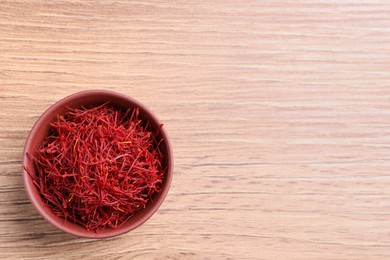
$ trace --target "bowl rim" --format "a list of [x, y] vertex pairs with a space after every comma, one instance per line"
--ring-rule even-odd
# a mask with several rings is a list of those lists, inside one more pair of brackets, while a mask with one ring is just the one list
[[24, 189], [29, 199], [39, 214], [51, 224], [61, 230], [67, 233], [78, 237], [89, 238], [107, 238], [120, 235], [128, 232], [138, 227], [147, 221], [159, 208], [165, 199], [169, 191], [173, 176], [174, 161], [172, 146], [170, 139], [165, 128], [166, 127], [161, 127], [160, 132], [163, 138], [167, 148], [165, 153], [168, 158], [169, 163], [167, 168], [164, 187], [161, 191], [157, 200], [155, 200], [147, 207], [148, 209], [143, 217], [126, 226], [119, 227], [108, 232], [101, 233], [93, 231], [74, 229], [64, 223], [60, 225], [59, 221], [54, 220], [59, 217], [44, 211], [44, 206], [37, 202], [41, 196], [34, 196], [33, 193], [39, 193], [36, 189], [35, 185], [32, 183], [31, 178], [24, 167], [29, 159], [27, 153], [32, 145], [32, 141], [35, 136], [47, 117], [51, 116], [57, 108], [63, 107], [69, 102], [75, 99], [81, 98], [85, 98], [91, 95], [98, 96], [102, 95], [121, 99], [138, 107], [152, 118], [153, 121], [160, 125], [160, 122], [157, 116], [147, 107], [139, 101], [131, 97], [121, 93], [109, 90], [86, 90], [84, 91], [76, 92], [61, 99], [50, 106], [42, 113], [34, 124], [26, 140], [22, 156], [22, 172]]

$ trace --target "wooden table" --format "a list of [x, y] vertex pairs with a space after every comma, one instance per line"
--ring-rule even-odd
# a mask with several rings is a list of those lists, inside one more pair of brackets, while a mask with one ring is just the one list
[[[220, 259], [390, 259], [390, 1], [221, 1], [117, 1], [73, 0], [69, 1], [1, 0], [0, 8], [0, 258], [96, 259], [129, 258]], [[35, 210], [25, 195], [21, 175], [22, 150], [29, 131], [41, 113], [56, 101], [72, 93], [87, 89], [109, 89], [132, 96], [149, 106], [165, 124], [173, 143], [175, 159], [175, 175], [169, 195], [160, 209], [147, 223], [130, 233], [106, 240], [81, 239], [65, 234], [48, 224]]]

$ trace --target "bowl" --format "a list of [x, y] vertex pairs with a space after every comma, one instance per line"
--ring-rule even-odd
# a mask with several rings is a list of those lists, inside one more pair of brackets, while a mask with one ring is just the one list
[[[64, 115], [69, 108], [80, 108], [83, 106], [104, 104], [109, 101], [111, 105], [125, 110], [132, 107], [138, 107], [140, 118], [148, 120], [154, 130], [159, 129], [160, 123], [155, 114], [143, 104], [136, 100], [123, 94], [104, 90], [91, 90], [73, 94], [59, 101], [47, 109], [39, 118], [31, 130], [25, 145], [22, 161], [24, 186], [27, 194], [31, 202], [38, 212], [50, 223], [59, 229], [65, 232], [79, 237], [90, 238], [106, 238], [116, 236], [130, 231], [141, 225], [151, 217], [158, 209], [164, 200], [170, 187], [173, 173], [173, 155], [171, 145], [166, 131], [164, 127], [161, 128], [157, 137], [159, 139], [163, 139], [161, 146], [164, 155], [163, 162], [167, 169], [165, 173], [163, 182], [161, 185], [161, 191], [153, 195], [144, 208], [140, 210], [119, 227], [115, 228], [105, 228], [99, 231], [89, 230], [82, 226], [66, 220], [53, 214], [51, 210], [45, 203], [41, 197], [29, 174], [35, 175], [36, 169], [30, 155], [34, 153], [41, 145], [50, 132], [50, 123], [56, 120], [57, 115]], [[29, 169], [29, 173], [25, 169]]]

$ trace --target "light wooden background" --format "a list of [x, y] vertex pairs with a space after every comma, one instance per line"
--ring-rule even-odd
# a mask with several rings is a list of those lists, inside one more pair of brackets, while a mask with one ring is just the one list
[[[238, 259], [390, 259], [390, 1], [328, 1], [240, 1], [234, 0], [190, 1], [68, 0], [64, 1], [20, 0], [1, 0], [0, 8], [0, 258], [103, 259], [117, 258]], [[99, 241], [75, 238], [59, 231], [44, 221], [29, 202], [24, 192], [21, 175], [21, 160], [24, 143], [30, 129], [41, 113], [56, 101], [72, 93], [87, 89], [110, 89], [130, 95], [149, 106], [165, 124], [173, 143], [175, 158], [175, 175], [169, 195], [159, 211], [144, 225], [132, 232], [115, 238]]]

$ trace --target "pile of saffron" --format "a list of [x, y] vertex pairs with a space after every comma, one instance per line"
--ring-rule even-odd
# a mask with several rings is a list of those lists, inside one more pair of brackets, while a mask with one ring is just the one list
[[158, 130], [153, 130], [149, 122], [140, 119], [138, 107], [123, 111], [107, 104], [77, 109], [69, 109], [65, 115], [58, 115], [56, 121], [51, 124], [51, 132], [34, 156], [36, 171], [35, 175], [30, 174], [42, 198], [55, 215], [78, 224], [89, 230], [97, 231], [107, 227], [116, 228], [123, 224], [139, 210], [144, 208], [153, 195], [159, 192], [164, 174], [163, 155], [160, 147], [162, 140], [157, 139]]

